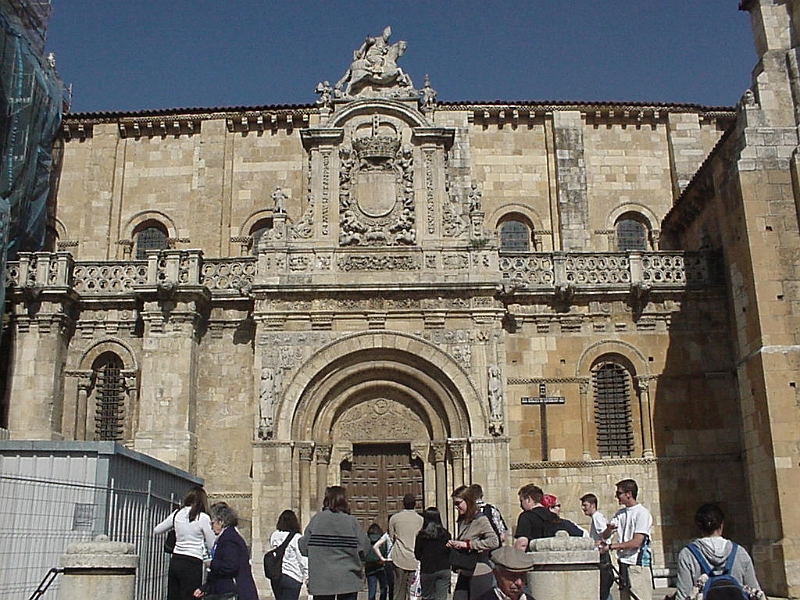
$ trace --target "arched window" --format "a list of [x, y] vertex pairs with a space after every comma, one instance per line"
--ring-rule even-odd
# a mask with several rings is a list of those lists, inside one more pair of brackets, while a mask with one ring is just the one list
[[648, 240], [649, 234], [648, 227], [639, 219], [632, 215], [628, 214], [623, 216], [616, 224], [616, 232], [617, 250], [621, 252], [634, 251], [644, 251], [648, 250]]
[[257, 255], [260, 241], [267, 232], [271, 230], [273, 226], [272, 220], [266, 219], [257, 222], [253, 227], [250, 234], [252, 239], [252, 244], [251, 249], [253, 255]]
[[125, 382], [122, 374], [123, 364], [121, 359], [112, 352], [105, 352], [95, 360], [92, 367], [94, 383], [95, 413], [95, 439], [102, 441], [122, 440], [124, 436], [124, 416]]
[[500, 250], [504, 252], [526, 252], [530, 250], [531, 243], [531, 233], [529, 228], [525, 223], [515, 220], [507, 220], [500, 224]]
[[614, 362], [602, 362], [593, 369], [592, 377], [595, 402], [595, 418], [597, 429], [597, 438], [598, 452], [601, 457], [630, 457], [634, 449], [630, 389], [630, 375], [624, 367]]
[[168, 244], [168, 237], [166, 229], [159, 222], [150, 221], [135, 234], [135, 254], [136, 260], [146, 260], [148, 250], [161, 250], [167, 248]]

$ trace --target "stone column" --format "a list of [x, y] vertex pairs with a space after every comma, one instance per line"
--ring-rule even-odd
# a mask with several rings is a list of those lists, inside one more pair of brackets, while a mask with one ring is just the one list
[[61, 559], [61, 565], [64, 570], [59, 596], [59, 600], [106, 600], [112, 598], [116, 600], [135, 600], [136, 572], [139, 557], [135, 553], [134, 545], [123, 542], [113, 542], [105, 535], [99, 535], [91, 542], [82, 542], [69, 545]]
[[582, 457], [584, 461], [588, 461], [592, 460], [592, 440], [594, 436], [590, 430], [590, 424], [594, 422], [593, 415], [593, 403], [590, 394], [590, 381], [587, 379], [579, 382], [581, 410], [583, 416], [581, 420], [582, 434]]
[[462, 439], [452, 439], [448, 441], [452, 463], [453, 477], [453, 487], [454, 489], [464, 484], [464, 458], [466, 447], [466, 440]]
[[649, 381], [638, 377], [636, 382], [638, 387], [640, 410], [640, 417], [642, 425], [642, 446], [643, 450], [642, 454], [643, 458], [654, 458], [652, 431], [649, 388]]
[[559, 532], [556, 537], [536, 539], [530, 542], [529, 552], [534, 558], [534, 567], [528, 576], [528, 584], [533, 596], [537, 600], [597, 600], [599, 585], [599, 553], [591, 539], [567, 536], [565, 532]]
[[321, 507], [328, 484], [328, 474], [332, 447], [329, 445], [316, 445], [315, 449], [316, 461], [317, 485], [316, 501], [318, 510]]
[[311, 503], [311, 462], [313, 458], [313, 442], [298, 442], [296, 445], [296, 450], [298, 454], [299, 464], [300, 507], [300, 513], [299, 518], [302, 523], [307, 523], [311, 515], [321, 508], [317, 505], [312, 512]]
[[[433, 452], [435, 471], [436, 495], [436, 505], [440, 507], [448, 506], [448, 492], [446, 478], [446, 462], [445, 464], [447, 446], [446, 442], [436, 441], [431, 442], [431, 448]], [[444, 526], [448, 527], [450, 511], [441, 510], [441, 514]]]
[[88, 401], [89, 395], [89, 391], [91, 387], [91, 371], [78, 375], [77, 390], [77, 398], [75, 430], [75, 440], [87, 440], [87, 419], [89, 412]]

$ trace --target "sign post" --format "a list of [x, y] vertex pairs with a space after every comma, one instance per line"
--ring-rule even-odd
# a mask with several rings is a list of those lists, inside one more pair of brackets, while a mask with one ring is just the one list
[[547, 420], [547, 412], [546, 408], [548, 404], [565, 404], [565, 397], [561, 396], [547, 396], [546, 384], [543, 383], [539, 385], [539, 396], [535, 397], [530, 397], [524, 396], [520, 398], [523, 405], [532, 404], [538, 404], [540, 408], [541, 437], [542, 451], [542, 461], [549, 461], [549, 455], [548, 433]]

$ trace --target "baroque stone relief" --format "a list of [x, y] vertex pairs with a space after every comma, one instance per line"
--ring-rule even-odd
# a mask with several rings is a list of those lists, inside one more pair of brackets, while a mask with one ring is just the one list
[[352, 442], [375, 441], [408, 440], [429, 440], [429, 434], [424, 424], [416, 413], [407, 406], [391, 399], [379, 398], [361, 403], [347, 410], [335, 424], [333, 434], [335, 440], [347, 440]]
[[410, 246], [416, 243], [416, 221], [414, 191], [413, 150], [411, 145], [401, 143], [401, 135], [394, 123], [374, 114], [371, 121], [354, 130], [351, 142], [340, 147], [339, 190], [339, 246]]

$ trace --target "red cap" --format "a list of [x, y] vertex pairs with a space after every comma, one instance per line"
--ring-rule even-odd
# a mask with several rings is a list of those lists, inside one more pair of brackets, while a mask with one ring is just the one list
[[541, 504], [546, 508], [550, 508], [558, 504], [558, 499], [556, 496], [549, 494], [545, 494], [542, 499]]

